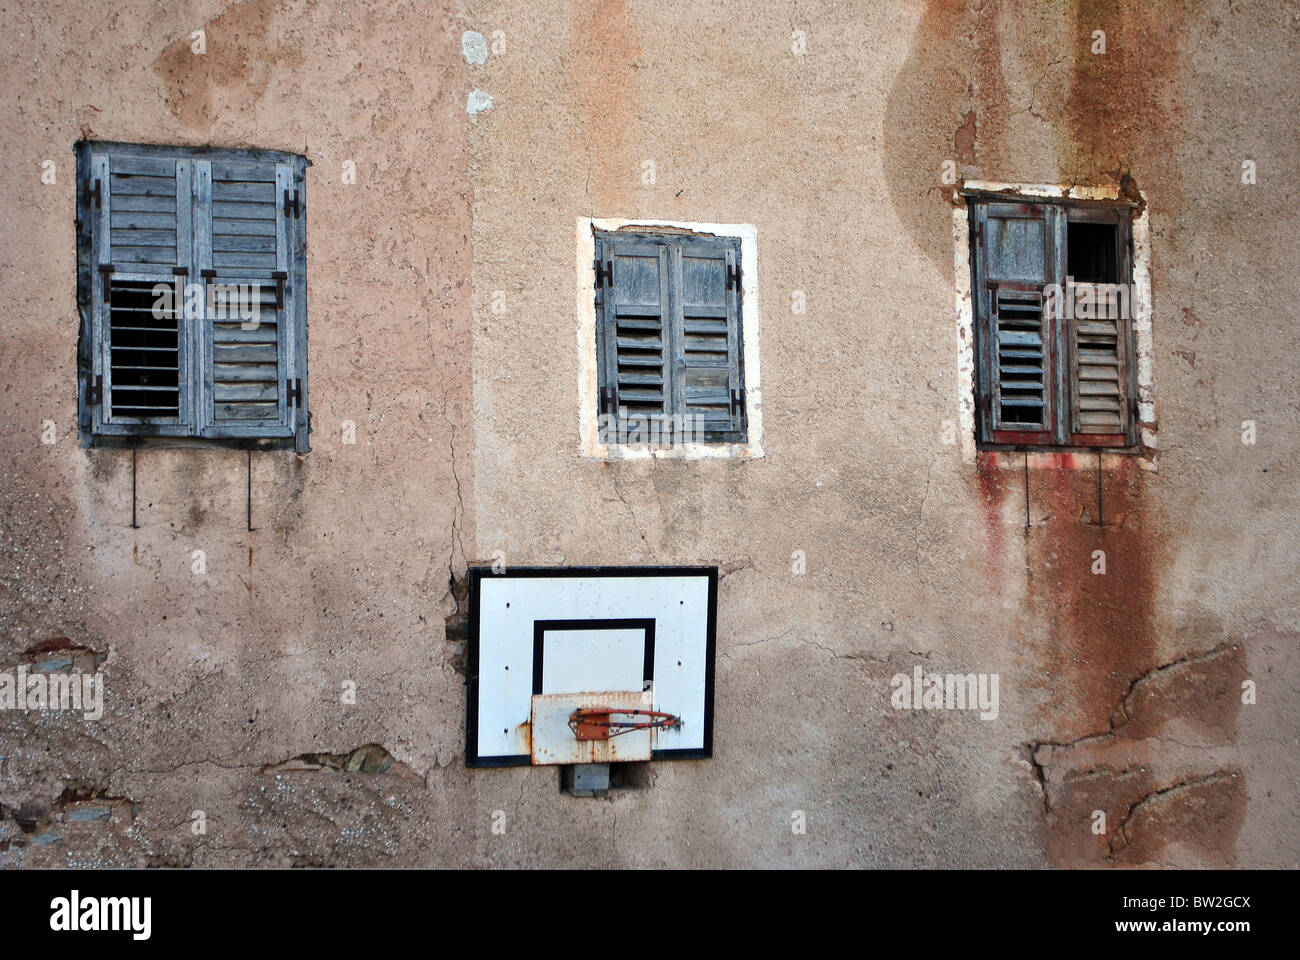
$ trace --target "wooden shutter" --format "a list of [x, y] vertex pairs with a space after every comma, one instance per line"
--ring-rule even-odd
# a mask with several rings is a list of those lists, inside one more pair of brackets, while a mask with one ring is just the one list
[[[671, 409], [668, 357], [670, 350], [668, 247], [659, 241], [637, 235], [603, 235], [596, 242], [598, 334], [598, 359], [601, 414], [628, 417], [635, 429], [637, 415], [661, 423]], [[645, 436], [618, 437], [608, 430], [602, 434], [606, 442], [625, 440], [645, 442]]]
[[[299, 421], [297, 318], [302, 285], [295, 256], [303, 206], [302, 185], [290, 163], [214, 160], [196, 162], [196, 260], [207, 291], [199, 340], [203, 386], [199, 420], [201, 436], [225, 438], [265, 438], [293, 436]], [[233, 293], [237, 308], [233, 313], [228, 307]]]
[[1070, 316], [1065, 321], [1069, 346], [1070, 420], [1070, 443], [1083, 446], [1121, 446], [1136, 443], [1135, 374], [1132, 315], [1130, 246], [1131, 214], [1127, 209], [1091, 208], [1068, 211], [1069, 224], [1094, 223], [1114, 228], [1114, 250], [1107, 253], [1114, 261], [1106, 271], [1107, 280], [1093, 287], [1090, 295], [1080, 296], [1076, 288]]
[[91, 150], [84, 171], [80, 208], [90, 229], [91, 352], [86, 393], [93, 431], [110, 435], [182, 436], [195, 432], [189, 331], [183, 308], [185, 283], [192, 271], [192, 163], [188, 160], [123, 150]]
[[1059, 404], [1059, 378], [1056, 373], [1058, 350], [1058, 323], [1044, 296], [1045, 285], [1057, 283], [1059, 236], [1063, 229], [1061, 211], [1047, 205], [991, 202], [975, 204], [975, 299], [979, 317], [981, 340], [979, 399], [982, 439], [999, 444], [1051, 444], [1056, 435], [1055, 413]]
[[740, 242], [729, 238], [687, 238], [672, 242], [674, 374], [674, 410], [691, 417], [703, 431], [703, 440], [714, 442], [737, 442], [745, 440], [746, 411], [742, 365]]
[[[596, 237], [597, 341], [601, 414], [618, 413], [634, 426], [636, 415], [657, 426], [661, 443], [679, 437], [683, 428], [697, 431], [688, 438], [703, 442], [744, 442], [746, 435], [741, 299], [740, 245], [738, 239], [633, 233], [603, 233]], [[648, 439], [633, 432], [619, 438], [604, 432], [603, 439], [642, 442]]]

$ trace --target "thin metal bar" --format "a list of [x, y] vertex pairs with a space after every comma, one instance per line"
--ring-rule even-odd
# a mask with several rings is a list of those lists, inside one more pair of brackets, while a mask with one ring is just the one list
[[1029, 484], [1029, 479], [1027, 461], [1028, 453], [1026, 449], [1024, 453], [1024, 484], [1025, 498], [1026, 520], [1026, 529], [1032, 526], [1030, 515]]
[[1104, 526], [1104, 508], [1103, 489], [1102, 466], [1102, 453], [1098, 449], [1097, 454], [1098, 465], [1097, 470], [1098, 513], [1098, 522], [1099, 526]]
[[137, 448], [133, 446], [132, 449], [132, 518], [131, 527], [138, 530], [137, 515]]
[[251, 447], [247, 451], [247, 530], [252, 533], [254, 529], [251, 522]]

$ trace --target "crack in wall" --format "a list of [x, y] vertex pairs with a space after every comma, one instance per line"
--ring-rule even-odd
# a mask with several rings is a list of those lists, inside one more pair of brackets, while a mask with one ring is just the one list
[[[1118, 699], [1104, 729], [1065, 741], [1033, 741], [1020, 745], [1020, 757], [1027, 763], [1040, 793], [1054, 861], [1065, 863], [1088, 862], [1099, 853], [1104, 862], [1148, 863], [1158, 858], [1169, 843], [1191, 843], [1204, 849], [1198, 856], [1230, 859], [1230, 843], [1224, 847], [1223, 838], [1236, 835], [1245, 799], [1238, 770], [1221, 768], [1209, 773], [1183, 771], [1154, 781], [1152, 758], [1140, 749], [1141, 759], [1124, 759], [1126, 748], [1115, 754], [1113, 744], [1168, 743], [1204, 752], [1220, 742], [1230, 742], [1228, 727], [1215, 727], [1212, 720], [1235, 715], [1234, 657], [1243, 651], [1240, 642], [1223, 642], [1208, 650], [1187, 653], [1137, 674]], [[1203, 723], [1208, 716], [1212, 732], [1225, 738], [1198, 744], [1182, 742], [1165, 734], [1164, 725], [1174, 718]], [[1093, 831], [1093, 846], [1081, 832], [1100, 811], [1110, 816], [1110, 830]], [[1185, 767], [1198, 761], [1175, 755], [1166, 759]]]
[[1147, 670], [1132, 680], [1126, 692], [1121, 696], [1108, 720], [1106, 729], [1066, 741], [1031, 741], [1021, 746], [1028, 760], [1035, 769], [1046, 799], [1046, 781], [1042, 774], [1045, 768], [1055, 763], [1057, 751], [1067, 751], [1073, 748], [1121, 736], [1131, 720], [1128, 709], [1133, 698], [1139, 690], [1170, 671], [1186, 665], [1207, 662], [1231, 653], [1240, 652], [1240, 644], [1233, 642], [1225, 642], [1209, 650], [1198, 653], [1190, 653]]
[[455, 583], [455, 570], [454, 563], [457, 546], [459, 545], [462, 569], [466, 565], [463, 541], [457, 517], [463, 522], [465, 511], [462, 491], [457, 469], [456, 446], [456, 427], [447, 414], [447, 394], [444, 390], [442, 407], [439, 412], [450, 433], [449, 442], [450, 466], [456, 492], [457, 506], [453, 511], [448, 563], [449, 583]]
[[1203, 786], [1210, 786], [1233, 779], [1239, 775], [1234, 771], [1225, 769], [1203, 776], [1180, 779], [1170, 785], [1146, 792], [1130, 805], [1114, 831], [1110, 836], [1108, 846], [1109, 854], [1107, 859], [1113, 861], [1117, 852], [1127, 847], [1130, 842], [1127, 832], [1127, 828], [1139, 810], [1168, 797]]

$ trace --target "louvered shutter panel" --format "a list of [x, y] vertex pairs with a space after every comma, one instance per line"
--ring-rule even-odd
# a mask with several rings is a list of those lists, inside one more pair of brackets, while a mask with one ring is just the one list
[[1131, 221], [1127, 211], [1098, 210], [1070, 214], [1070, 219], [1104, 223], [1115, 227], [1114, 271], [1107, 270], [1108, 280], [1094, 284], [1086, 294], [1075, 289], [1072, 304], [1073, 317], [1066, 320], [1071, 350], [1069, 363], [1071, 396], [1071, 442], [1078, 445], [1120, 446], [1136, 442], [1133, 403], [1133, 332], [1129, 297], [1131, 275], [1129, 235]]
[[976, 206], [976, 238], [978, 250], [975, 294], [979, 309], [983, 347], [980, 372], [981, 437], [997, 443], [1050, 443], [1054, 440], [1059, 381], [1055, 373], [1058, 324], [1044, 297], [1044, 285], [1057, 283], [1059, 238], [1063, 225], [1059, 210], [1040, 204], [989, 203]]
[[196, 162], [197, 205], [196, 258], [207, 292], [199, 348], [202, 353], [203, 386], [200, 416], [202, 436], [226, 438], [264, 438], [293, 436], [298, 421], [300, 398], [294, 395], [297, 361], [298, 306], [302, 284], [295, 254], [303, 205], [302, 186], [289, 163], [214, 160]]
[[745, 440], [745, 401], [742, 371], [740, 246], [737, 240], [718, 238], [686, 238], [673, 242], [674, 344], [680, 346], [675, 356], [674, 409], [693, 418], [692, 422], [704, 431], [704, 439], [712, 442]]
[[112, 435], [182, 436], [193, 432], [194, 416], [191, 387], [189, 338], [183, 309], [185, 284], [192, 269], [192, 163], [186, 159], [91, 149], [83, 183], [82, 208], [90, 226], [91, 249], [92, 353], [87, 395], [94, 432]]
[[598, 330], [598, 356], [601, 414], [625, 418], [633, 432], [625, 437], [604, 431], [605, 441], [645, 442], [650, 438], [636, 434], [637, 427], [653, 421], [660, 423], [670, 411], [669, 332], [668, 248], [664, 244], [638, 236], [607, 236], [596, 243]]

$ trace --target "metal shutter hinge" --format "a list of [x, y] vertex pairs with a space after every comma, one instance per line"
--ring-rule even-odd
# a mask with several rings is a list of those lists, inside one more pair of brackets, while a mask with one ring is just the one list
[[287, 278], [287, 272], [283, 271], [275, 271], [271, 274], [276, 283], [276, 309], [281, 311], [284, 307], [284, 291]]
[[301, 404], [302, 398], [301, 379], [294, 379], [289, 381], [287, 386], [286, 401], [290, 403], [296, 403]]
[[91, 205], [92, 201], [95, 208], [102, 208], [102, 200], [101, 183], [99, 179], [86, 179], [84, 186], [85, 202], [87, 206]]
[[88, 386], [86, 396], [88, 404], [98, 404], [102, 403], [103, 397], [103, 379], [101, 374], [94, 377], [93, 383]]
[[602, 285], [602, 276], [604, 279], [604, 285], [611, 288], [613, 287], [613, 260], [603, 265], [601, 260], [596, 260], [594, 263], [596, 278], [596, 286], [598, 290]]
[[283, 191], [284, 197], [284, 213], [286, 217], [292, 216], [296, 218], [300, 216], [299, 193], [297, 190], [290, 191], [287, 189]]
[[101, 282], [103, 295], [103, 303], [107, 305], [111, 302], [111, 275], [115, 272], [115, 268], [113, 264], [100, 264], [98, 269], [101, 274], [102, 278]]
[[738, 411], [744, 412], [746, 404], [746, 392], [744, 388], [730, 390], [729, 412], [732, 417], [736, 416]]
[[739, 290], [741, 285], [742, 270], [739, 264], [733, 266], [729, 265], [727, 268], [727, 285], [729, 289]]
[[616, 413], [618, 404], [616, 389], [610, 386], [606, 386], [601, 389], [601, 413]]

